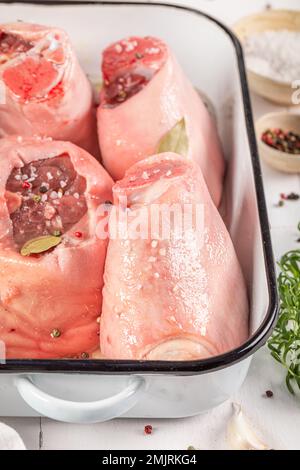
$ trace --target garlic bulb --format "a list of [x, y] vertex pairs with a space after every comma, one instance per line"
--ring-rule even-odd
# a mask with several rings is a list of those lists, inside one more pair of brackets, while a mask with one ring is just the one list
[[261, 441], [258, 438], [253, 431], [243, 413], [240, 405], [236, 403], [233, 403], [233, 415], [229, 422], [227, 432], [227, 439], [230, 446], [233, 450], [270, 450], [270, 448]]

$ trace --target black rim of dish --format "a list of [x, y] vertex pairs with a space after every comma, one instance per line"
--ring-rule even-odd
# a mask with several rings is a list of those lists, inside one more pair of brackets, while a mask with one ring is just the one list
[[22, 373], [29, 372], [33, 373], [50, 372], [55, 373], [60, 372], [100, 374], [154, 374], [193, 375], [205, 373], [228, 367], [250, 356], [264, 344], [270, 335], [277, 319], [278, 309], [278, 297], [272, 247], [260, 165], [258, 154], [246, 74], [242, 48], [240, 42], [230, 29], [218, 20], [203, 12], [193, 8], [180, 5], [161, 3], [110, 1], [47, 1], [29, 1], [23, 0], [15, 1], [7, 0], [0, 3], [9, 4], [20, 3], [25, 4], [55, 6], [73, 6], [78, 5], [85, 6], [92, 5], [127, 6], [157, 8], [161, 7], [179, 10], [204, 17], [216, 24], [230, 37], [236, 52], [240, 77], [246, 125], [251, 155], [262, 239], [263, 245], [269, 296], [270, 302], [264, 320], [256, 332], [241, 346], [224, 354], [214, 357], [197, 361], [151, 361], [94, 359], [84, 360], [53, 359], [49, 360], [29, 359], [10, 359], [0, 365], [0, 372], [7, 373]]

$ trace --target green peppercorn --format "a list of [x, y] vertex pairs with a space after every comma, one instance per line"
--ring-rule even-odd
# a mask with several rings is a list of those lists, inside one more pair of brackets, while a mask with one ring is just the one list
[[51, 337], [54, 338], [59, 338], [61, 335], [61, 333], [59, 329], [55, 328], [54, 328], [50, 334]]

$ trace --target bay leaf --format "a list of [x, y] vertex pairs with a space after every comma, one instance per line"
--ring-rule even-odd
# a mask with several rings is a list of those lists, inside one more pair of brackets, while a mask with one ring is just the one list
[[162, 137], [160, 141], [157, 149], [157, 153], [170, 152], [174, 152], [186, 157], [188, 153], [188, 148], [189, 146], [185, 120], [186, 119], [182, 118]]
[[28, 256], [32, 254], [37, 254], [42, 253], [60, 244], [62, 240], [62, 236], [46, 235], [44, 236], [37, 237], [27, 241], [22, 247], [20, 252], [22, 256]]

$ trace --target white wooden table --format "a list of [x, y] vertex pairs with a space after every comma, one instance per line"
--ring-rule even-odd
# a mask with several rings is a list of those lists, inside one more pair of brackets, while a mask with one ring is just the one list
[[[2, 421], [16, 429], [20, 434], [28, 449], [122, 449], [184, 449], [191, 445], [200, 449], [219, 449], [226, 448], [225, 434], [228, 419], [231, 414], [231, 401], [226, 403], [207, 413], [196, 417], [177, 420], [153, 420], [149, 423], [145, 420], [127, 419], [92, 425], [75, 425], [59, 423], [43, 418], [4, 418]], [[262, 349], [255, 355], [247, 378], [242, 388], [232, 400], [240, 403], [259, 435], [273, 448], [300, 449], [300, 399], [293, 397], [287, 392], [284, 382], [284, 370], [272, 360], [267, 349]], [[297, 226], [300, 219], [300, 201], [292, 201], [281, 208], [275, 207], [281, 193], [300, 192], [300, 178], [296, 176], [285, 176], [262, 165], [275, 255], [277, 259], [286, 251], [300, 246], [296, 241], [298, 237]], [[265, 8], [267, 3], [275, 7], [300, 9], [300, 0], [182, 0], [181, 3], [199, 8], [231, 24], [240, 17]], [[252, 96], [255, 118], [266, 112], [276, 110], [276, 107], [256, 96]], [[152, 424], [154, 429], [152, 435], [145, 436], [143, 431], [145, 424]], [[274, 398], [266, 398], [264, 394], [270, 388], [274, 393]]]

